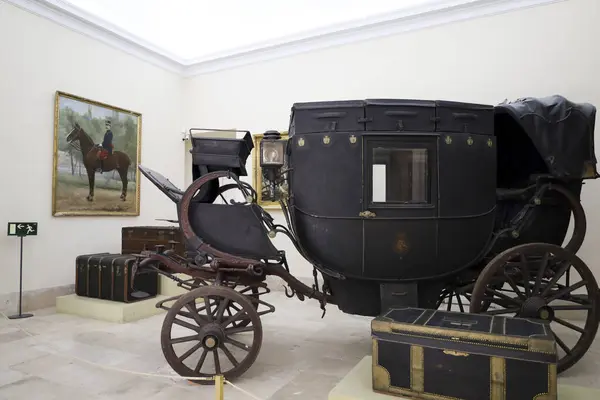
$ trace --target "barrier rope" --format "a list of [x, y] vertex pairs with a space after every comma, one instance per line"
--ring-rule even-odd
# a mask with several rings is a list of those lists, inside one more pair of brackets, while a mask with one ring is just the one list
[[[46, 348], [42, 350], [44, 351], [57, 356], [78, 361], [89, 365], [107, 370], [124, 373], [148, 377], [171, 379], [177, 379], [191, 381], [217, 381], [216, 377], [191, 377], [176, 375], [172, 375], [149, 373], [137, 371], [133, 371], [100, 364], [72, 355], [65, 355], [58, 351], [52, 349], [53, 346], [49, 343], [45, 343], [37, 342], [36, 335], [33, 334], [19, 324], [9, 319], [6, 314], [0, 311], [0, 315], [9, 322], [9, 326], [14, 326], [28, 336], [34, 339], [38, 345], [51, 347], [50, 349]], [[245, 390], [225, 379], [222, 379], [223, 383], [241, 392], [254, 400], [264, 400]], [[222, 398], [222, 388], [215, 384], [216, 388], [217, 398]]]

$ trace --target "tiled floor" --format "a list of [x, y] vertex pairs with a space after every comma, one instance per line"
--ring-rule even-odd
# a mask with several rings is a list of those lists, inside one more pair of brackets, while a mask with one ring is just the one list
[[[0, 319], [0, 399], [52, 400], [56, 399], [123, 400], [128, 399], [161, 400], [210, 399], [214, 397], [214, 388], [196, 385], [181, 380], [129, 374], [123, 371], [128, 370], [149, 374], [175, 375], [164, 360], [159, 340], [163, 314], [130, 324], [114, 324], [54, 313], [52, 309], [37, 311], [33, 318], [16, 322]], [[276, 312], [263, 317], [263, 345], [257, 361], [235, 384], [261, 399], [276, 400], [293, 399], [312, 400], [327, 399], [328, 393], [364, 356], [370, 354], [369, 319], [342, 314], [335, 306], [329, 306], [326, 317], [322, 319], [318, 303], [311, 301], [301, 302], [296, 299], [287, 299], [281, 292], [273, 292], [268, 299], [277, 308]], [[600, 341], [596, 341], [586, 357], [560, 378], [559, 382], [600, 388]], [[225, 400], [250, 400], [253, 398], [226, 386]], [[29, 336], [18, 329], [17, 322], [34, 336]]]

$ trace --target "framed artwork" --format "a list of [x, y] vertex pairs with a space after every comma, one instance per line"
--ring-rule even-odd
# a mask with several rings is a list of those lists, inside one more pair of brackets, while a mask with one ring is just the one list
[[140, 174], [137, 166], [140, 162], [142, 114], [58, 91], [55, 96], [55, 103], [52, 216], [138, 216], [140, 212]]
[[[253, 134], [254, 152], [252, 168], [252, 182], [253, 188], [257, 191], [258, 201], [259, 205], [266, 209], [280, 208], [279, 202], [270, 198], [268, 187], [265, 183], [268, 180], [265, 173], [262, 170], [260, 164], [260, 143], [264, 136], [264, 134]], [[284, 130], [281, 134], [281, 140], [288, 140], [288, 132]], [[287, 164], [284, 164], [283, 169], [287, 168]]]

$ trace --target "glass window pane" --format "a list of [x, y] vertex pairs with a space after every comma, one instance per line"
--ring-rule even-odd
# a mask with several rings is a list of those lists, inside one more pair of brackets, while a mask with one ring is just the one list
[[422, 203], [429, 203], [429, 178], [428, 155], [427, 149], [419, 148], [414, 149], [402, 148], [377, 147], [373, 149], [372, 182], [372, 202], [386, 202], [415, 204]]

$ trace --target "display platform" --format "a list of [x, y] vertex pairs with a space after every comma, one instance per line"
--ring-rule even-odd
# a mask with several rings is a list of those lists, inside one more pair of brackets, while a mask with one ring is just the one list
[[[75, 294], [61, 296], [56, 298], [56, 309], [57, 313], [62, 313], [76, 315], [87, 318], [119, 323], [124, 323], [131, 322], [142, 319], [165, 312], [163, 309], [156, 308], [156, 304], [160, 301], [170, 297], [181, 295], [187, 292], [184, 288], [178, 287], [176, 282], [161, 275], [159, 278], [159, 294], [155, 297], [145, 300], [141, 300], [133, 303], [125, 303], [79, 296]], [[186, 275], [176, 274], [175, 276], [181, 279], [186, 279]], [[200, 298], [197, 302], [203, 302]], [[171, 302], [164, 304], [169, 306]]]
[[125, 303], [86, 297], [79, 296], [75, 294], [68, 295], [57, 297], [56, 302], [56, 313], [62, 313], [76, 315], [87, 318], [120, 323], [131, 322], [159, 314], [165, 311], [156, 307], [156, 304], [160, 301], [167, 298], [169, 296], [160, 295], [146, 300], [142, 300], [132, 303]]
[[[372, 360], [371, 356], [366, 356], [329, 392], [328, 400], [379, 400], [410, 399], [405, 397], [386, 395], [373, 392], [372, 387]], [[600, 399], [600, 390], [570, 385], [564, 385], [559, 382], [558, 387], [558, 400], [596, 400]]]

